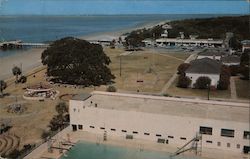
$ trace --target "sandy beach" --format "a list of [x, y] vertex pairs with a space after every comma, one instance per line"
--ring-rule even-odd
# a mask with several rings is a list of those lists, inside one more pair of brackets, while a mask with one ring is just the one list
[[[37, 67], [42, 65], [41, 62], [41, 53], [42, 53], [44, 49], [42, 48], [32, 48], [34, 49], [24, 50], [20, 50], [20, 52], [14, 55], [4, 57], [0, 58], [0, 79], [4, 79], [4, 80], [11, 77], [12, 75], [12, 70], [13, 66], [23, 67], [22, 68], [24, 74], [33, 69]], [[96, 40], [113, 39], [117, 39], [123, 34], [131, 32], [131, 31], [143, 28], [149, 28], [162, 23], [167, 22], [165, 21], [163, 22], [152, 22], [143, 24], [139, 26], [128, 28], [122, 30], [110, 32], [106, 32], [93, 34], [85, 36], [79, 36], [77, 37], [83, 39], [88, 40]]]
[[24, 74], [28, 72], [30, 70], [41, 65], [41, 54], [44, 49], [40, 48], [36, 48], [28, 50], [24, 51], [21, 51], [14, 55], [4, 57], [0, 58], [0, 65], [1, 63], [0, 71], [0, 79], [6, 79], [12, 76], [12, 70], [13, 66], [17, 66], [22, 68]]

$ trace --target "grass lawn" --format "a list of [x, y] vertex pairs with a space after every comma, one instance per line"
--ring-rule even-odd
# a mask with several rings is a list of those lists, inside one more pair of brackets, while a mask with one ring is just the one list
[[119, 55], [125, 52], [124, 50], [118, 49], [113, 49], [105, 48], [105, 52], [111, 59], [112, 63], [110, 64], [110, 68], [112, 72], [116, 77], [114, 86], [121, 91], [135, 91], [139, 90], [141, 92], [148, 92], [157, 93], [161, 90], [164, 85], [172, 76], [176, 72], [177, 68], [183, 61], [175, 58], [180, 58], [184, 60], [189, 56], [189, 54], [183, 53], [177, 53], [180, 55], [176, 55], [172, 53], [158, 54], [154, 52], [149, 50], [141, 51], [134, 52], [130, 54], [122, 56], [121, 59], [121, 63], [122, 71], [120, 77], [120, 59]]
[[238, 79], [235, 79], [236, 90], [238, 98], [243, 99], [250, 99], [250, 81]]
[[[186, 88], [182, 88], [176, 87], [178, 79], [179, 78], [177, 78], [170, 87], [166, 93], [170, 94], [168, 95], [177, 96], [198, 97], [205, 98], [206, 100], [208, 96], [208, 92], [207, 89], [203, 90], [199, 89]], [[210, 93], [210, 98], [224, 98], [228, 99], [231, 98], [230, 89], [226, 90], [211, 90]]]

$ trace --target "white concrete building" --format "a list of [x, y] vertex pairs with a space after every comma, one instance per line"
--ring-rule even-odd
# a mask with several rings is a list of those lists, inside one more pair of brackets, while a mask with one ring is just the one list
[[201, 59], [197, 59], [190, 62], [191, 65], [190, 66], [185, 72], [186, 76], [190, 78], [192, 82], [191, 81], [191, 86], [192, 88], [195, 87], [195, 84], [198, 78], [201, 77], [209, 77], [211, 80], [211, 87], [215, 87], [216, 88], [220, 79], [221, 65], [221, 64], [219, 61], [210, 59], [211, 58], [203, 58]]
[[250, 40], [245, 40], [241, 42], [242, 44], [242, 52], [246, 51], [244, 50], [250, 49]]
[[205, 50], [199, 53], [197, 57], [197, 59], [208, 58], [215, 60], [221, 60], [222, 56], [224, 56], [230, 53], [225, 51], [226, 50], [218, 49], [205, 49]]
[[249, 135], [250, 135], [248, 119], [249, 105], [246, 103], [230, 103], [224, 102], [174, 98], [155, 96], [128, 94], [101, 92], [93, 92], [91, 96], [84, 96], [76, 97], [70, 101], [70, 105], [69, 109], [70, 113], [70, 121], [73, 131], [85, 131], [98, 134], [102, 134], [108, 138], [110, 136], [118, 136], [132, 139], [132, 138], [148, 140], [155, 142], [159, 142], [170, 145], [176, 148], [182, 146], [199, 134], [203, 135], [200, 141], [202, 149], [212, 149], [221, 150], [221, 153], [225, 153], [229, 151], [238, 154], [242, 154], [244, 148], [245, 152], [250, 151], [249, 142]]
[[226, 56], [221, 58], [222, 64], [228, 66], [239, 66], [240, 64], [240, 57], [231, 55], [232, 56]]
[[157, 45], [162, 46], [199, 46], [216, 47], [223, 47], [223, 40], [206, 39], [190, 39], [174, 38], [159, 38], [161, 39], [156, 39], [156, 41]]

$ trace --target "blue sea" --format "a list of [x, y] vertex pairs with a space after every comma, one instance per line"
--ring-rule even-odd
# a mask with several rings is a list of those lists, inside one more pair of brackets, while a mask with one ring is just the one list
[[[132, 28], [144, 25], [153, 22], [157, 23], [161, 21], [168, 20], [173, 20], [190, 18], [194, 18], [213, 17], [219, 15], [196, 15], [187, 14], [189, 15], [176, 14], [178, 15], [110, 15], [77, 16], [0, 16], [0, 41], [17, 40], [21, 40], [25, 42], [47, 42], [62, 38], [68, 36], [82, 36], [107, 32], [123, 30], [128, 28]], [[18, 53], [20, 51], [0, 51], [0, 57], [11, 55]]]

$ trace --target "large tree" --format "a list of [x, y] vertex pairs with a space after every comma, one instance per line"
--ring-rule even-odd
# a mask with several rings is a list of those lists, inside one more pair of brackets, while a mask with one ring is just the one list
[[105, 54], [101, 45], [96, 44], [92, 44], [86, 41], [71, 37], [67, 37], [56, 41], [47, 48], [42, 54], [42, 63], [47, 66], [47, 72], [48, 76], [51, 76], [54, 81], [63, 83], [84, 85], [85, 86], [96, 85], [96, 86], [104, 84], [110, 83], [114, 77], [111, 73], [110, 69], [107, 67], [111, 62], [109, 57]]

